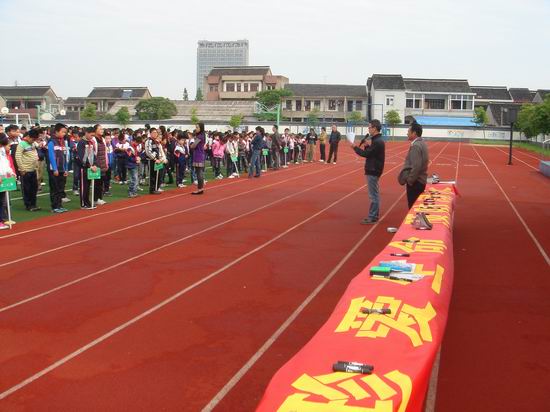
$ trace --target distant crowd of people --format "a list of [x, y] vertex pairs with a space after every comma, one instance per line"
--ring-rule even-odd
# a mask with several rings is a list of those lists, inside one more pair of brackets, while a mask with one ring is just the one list
[[[52, 213], [63, 213], [68, 211], [63, 204], [71, 200], [67, 193], [67, 177], [73, 176], [71, 189], [74, 195], [78, 195], [81, 209], [89, 209], [106, 204], [105, 197], [111, 196], [111, 184], [128, 185], [128, 197], [133, 198], [147, 185], [150, 194], [161, 194], [166, 184], [176, 184], [180, 189], [191, 183], [197, 186], [192, 195], [204, 194], [205, 168], [209, 163], [216, 179], [240, 177], [247, 170], [249, 178], [259, 178], [263, 170], [285, 168], [292, 164], [315, 162], [316, 157], [323, 163], [336, 164], [341, 135], [334, 124], [329, 134], [323, 126], [319, 134], [312, 127], [307, 134], [291, 133], [287, 127], [281, 134], [275, 125], [268, 134], [261, 126], [250, 132], [232, 132], [206, 131], [203, 123], [198, 123], [193, 131], [172, 129], [161, 126], [157, 129], [148, 125], [139, 129], [104, 129], [100, 124], [84, 128], [59, 124], [44, 128], [37, 125], [29, 129], [15, 125], [0, 128], [0, 178], [15, 177], [20, 185], [25, 209], [31, 212], [38, 211], [37, 196], [44, 186], [48, 184]], [[16, 222], [8, 221], [6, 192], [0, 194], [0, 230]], [[319, 156], [315, 155], [318, 146]]]

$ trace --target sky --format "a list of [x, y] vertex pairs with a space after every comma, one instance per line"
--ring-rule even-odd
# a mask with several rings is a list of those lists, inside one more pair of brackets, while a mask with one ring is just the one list
[[168, 0], [0, 0], [0, 35], [4, 57], [0, 65], [0, 85], [51, 85], [59, 97], [86, 96], [94, 86], [147, 86], [153, 95], [181, 99], [185, 87], [193, 99], [195, 94], [197, 40], [227, 40], [248, 39], [250, 43], [250, 65], [270, 65], [273, 74], [286, 76], [293, 83], [364, 84], [372, 73], [401, 74], [406, 77], [468, 79], [471, 85], [486, 85], [550, 89], [550, 0], [465, 0], [459, 1], [437, 0], [280, 0], [276, 1], [230, 0], [187, 1]]

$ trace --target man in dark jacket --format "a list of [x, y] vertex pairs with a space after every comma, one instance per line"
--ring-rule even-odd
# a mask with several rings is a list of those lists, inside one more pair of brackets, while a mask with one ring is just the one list
[[375, 224], [379, 218], [380, 203], [379, 196], [379, 179], [383, 172], [385, 160], [385, 144], [381, 132], [381, 124], [379, 120], [373, 119], [368, 123], [368, 130], [371, 137], [371, 144], [369, 145], [363, 141], [358, 145], [354, 143], [352, 145], [353, 150], [360, 156], [366, 158], [365, 163], [365, 172], [368, 188], [369, 198], [371, 202], [368, 217], [362, 221], [362, 224]]
[[333, 164], [336, 164], [337, 161], [338, 145], [341, 138], [341, 134], [340, 133], [337, 129], [336, 125], [332, 125], [332, 130], [329, 139], [330, 148], [329, 149], [329, 155], [327, 164], [330, 164], [332, 160], [333, 156], [334, 156]]
[[406, 185], [408, 205], [409, 210], [420, 195], [425, 190], [427, 179], [427, 174], [429, 159], [428, 149], [426, 144], [422, 138], [422, 126], [416, 123], [412, 123], [408, 131], [408, 139], [411, 143], [409, 150], [402, 169], [398, 176], [398, 180], [401, 185]]

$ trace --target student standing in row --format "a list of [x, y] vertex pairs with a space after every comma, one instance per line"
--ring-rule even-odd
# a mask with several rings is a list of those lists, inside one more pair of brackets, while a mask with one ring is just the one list
[[62, 207], [62, 200], [64, 197], [65, 186], [69, 168], [69, 146], [65, 139], [67, 132], [67, 127], [63, 124], [59, 123], [54, 126], [54, 132], [48, 143], [49, 178], [50, 192], [51, 208], [54, 213], [63, 213], [69, 211]]
[[195, 170], [197, 178], [197, 190], [191, 193], [194, 195], [202, 195], [204, 192], [204, 178], [205, 156], [205, 148], [204, 148], [206, 139], [204, 125], [204, 123], [200, 122], [196, 125], [194, 141], [191, 147], [194, 151], [193, 152], [193, 161], [192, 165]]
[[[91, 182], [88, 178], [88, 171], [90, 168], [93, 172], [97, 172], [97, 163], [96, 150], [94, 138], [94, 127], [88, 127], [83, 138], [77, 143], [76, 152], [76, 162], [80, 169], [80, 183], [79, 188], [80, 204], [82, 209], [91, 209], [92, 206], [90, 200], [90, 186]], [[101, 180], [99, 180], [94, 184], [101, 184]]]
[[[255, 177], [259, 178], [261, 175], [260, 152], [264, 144], [263, 138], [263, 128], [259, 126], [256, 129], [256, 133], [251, 143], [252, 156], [249, 168], [249, 172], [248, 177], [250, 178]], [[255, 168], [255, 175], [254, 173]]]
[[127, 172], [129, 177], [128, 197], [132, 198], [137, 197], [138, 186], [139, 180], [138, 175], [139, 165], [141, 161], [139, 154], [139, 145], [141, 142], [141, 136], [137, 136], [130, 144], [129, 142], [126, 151], [127, 160], [126, 163]]
[[[15, 177], [16, 174], [12, 159], [10, 155], [10, 141], [7, 135], [3, 133], [0, 133], [0, 184], [3, 178]], [[10, 228], [8, 224], [7, 201], [8, 196], [6, 192], [0, 192], [0, 230], [6, 230]]]
[[26, 210], [34, 212], [42, 209], [37, 206], [38, 178], [37, 180], [38, 158], [37, 149], [35, 143], [42, 131], [36, 127], [27, 132], [16, 149], [16, 162], [21, 178], [21, 184], [23, 199]]
[[145, 144], [145, 151], [149, 165], [149, 176], [150, 180], [149, 185], [149, 194], [159, 194], [163, 191], [157, 186], [160, 184], [159, 177], [159, 171], [155, 169], [155, 164], [166, 163], [166, 158], [160, 140], [158, 130], [155, 128], [150, 128], [150, 137]]
[[100, 169], [101, 173], [101, 179], [96, 182], [94, 186], [94, 200], [97, 205], [103, 205], [107, 203], [103, 199], [105, 178], [110, 179], [110, 171], [109, 154], [112, 150], [112, 146], [107, 149], [107, 144], [102, 126], [97, 124], [93, 127], [94, 133], [94, 137], [93, 137], [95, 145], [97, 161], [97, 165]]

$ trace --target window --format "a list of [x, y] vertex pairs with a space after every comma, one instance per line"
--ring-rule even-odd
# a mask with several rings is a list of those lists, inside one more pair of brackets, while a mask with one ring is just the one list
[[242, 87], [241, 83], [237, 83], [236, 86], [236, 90], [237, 92], [241, 92]]
[[321, 101], [319, 100], [315, 100], [314, 103], [314, 109], [319, 110], [320, 110], [321, 106]]
[[394, 104], [394, 96], [392, 95], [386, 95], [386, 106], [393, 106]]
[[353, 100], [348, 100], [347, 103], [347, 111], [349, 112], [353, 112]]
[[216, 85], [210, 85], [210, 92], [217, 92], [218, 90], [218, 86]]
[[362, 111], [363, 101], [359, 100], [358, 99], [355, 103], [355, 110], [358, 111]]
[[287, 110], [291, 111], [292, 109], [292, 100], [286, 100], [285, 105], [286, 110]]
[[433, 98], [429, 97], [431, 98], [425, 98], [424, 103], [424, 109], [440, 110], [444, 110], [445, 108], [445, 99], [437, 98]]
[[274, 90], [275, 87], [272, 85], [267, 85], [267, 90]]
[[332, 99], [330, 99], [328, 103], [328, 110], [333, 111], [337, 110], [336, 109], [336, 104], [337, 106], [336, 100]]
[[305, 111], [311, 111], [311, 100], [305, 100]]
[[244, 83], [243, 86], [243, 90], [244, 92], [248, 92], [249, 90], [249, 83]]
[[228, 83], [224, 84], [226, 85], [226, 91], [229, 92], [234, 92], [235, 90], [235, 84], [233, 83]]
[[419, 109], [421, 106], [422, 95], [418, 94], [409, 94], [409, 92], [406, 96], [406, 107], [409, 108]]
[[473, 104], [473, 96], [467, 95], [451, 95], [451, 109], [454, 110], [472, 110]]
[[302, 101], [300, 100], [296, 100], [295, 103], [296, 111], [302, 111]]
[[250, 86], [250, 91], [253, 92], [257, 92], [259, 88], [257, 83], [251, 83]]

